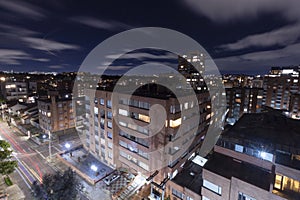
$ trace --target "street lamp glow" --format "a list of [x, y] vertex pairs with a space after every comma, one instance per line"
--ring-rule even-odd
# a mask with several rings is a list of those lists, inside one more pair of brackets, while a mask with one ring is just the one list
[[66, 143], [65, 146], [68, 150], [71, 146], [69, 143]]
[[96, 172], [98, 168], [94, 165], [93, 166], [92, 164], [91, 169]]

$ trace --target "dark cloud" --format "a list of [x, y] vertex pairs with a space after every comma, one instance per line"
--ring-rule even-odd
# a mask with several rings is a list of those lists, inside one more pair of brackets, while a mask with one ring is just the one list
[[133, 28], [133, 26], [120, 22], [112, 20], [108, 20], [108, 21], [98, 19], [93, 17], [85, 16], [76, 16], [78, 17], [73, 17], [72, 16], [71, 21], [77, 22], [79, 23], [93, 28], [107, 30], [113, 31], [114, 30], [124, 30]]

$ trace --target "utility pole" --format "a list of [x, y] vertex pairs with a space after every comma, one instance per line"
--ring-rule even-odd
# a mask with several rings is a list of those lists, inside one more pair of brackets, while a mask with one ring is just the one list
[[52, 155], [51, 142], [52, 138], [51, 137], [51, 131], [48, 130], [49, 140], [49, 161], [52, 161]]

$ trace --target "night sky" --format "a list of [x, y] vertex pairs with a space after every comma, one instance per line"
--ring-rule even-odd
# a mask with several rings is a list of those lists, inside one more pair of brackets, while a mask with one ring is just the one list
[[171, 0], [149, 1], [144, 0], [118, 1], [110, 0], [86, 1], [60, 0], [42, 1], [38, 0], [26, 1], [16, 1], [0, 0], [0, 70], [29, 71], [76, 71], [79, 67], [88, 53], [102, 41], [115, 34], [132, 28], [145, 27], [160, 27], [172, 29], [183, 33], [194, 39], [205, 48], [214, 60], [222, 73], [264, 74], [273, 66], [287, 66], [300, 64], [300, 1], [296, 0], [183, 0], [179, 1]]

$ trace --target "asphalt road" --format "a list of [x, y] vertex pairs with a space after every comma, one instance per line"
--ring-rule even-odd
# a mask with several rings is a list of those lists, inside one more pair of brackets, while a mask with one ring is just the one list
[[[4, 139], [10, 143], [13, 150], [13, 155], [18, 162], [18, 167], [16, 171], [12, 175], [16, 179], [18, 184], [20, 188], [26, 188], [25, 192], [26, 198], [32, 199], [32, 195], [30, 198], [30, 187], [32, 183], [36, 180], [41, 183], [43, 175], [53, 173], [58, 170], [62, 170], [57, 167], [55, 163], [52, 163], [51, 166], [47, 160], [49, 157], [49, 144], [43, 144], [39, 145], [34, 142], [27, 137], [29, 136], [24, 136], [21, 132], [14, 127], [8, 127], [6, 122], [0, 122], [0, 139]], [[69, 143], [72, 145], [76, 145], [80, 144], [80, 140], [72, 138], [72, 140], [66, 139], [59, 142], [61, 143], [53, 142], [51, 150], [53, 158], [57, 152], [65, 150], [64, 143]], [[84, 195], [80, 194], [80, 199], [86, 200], [87, 199]]]

